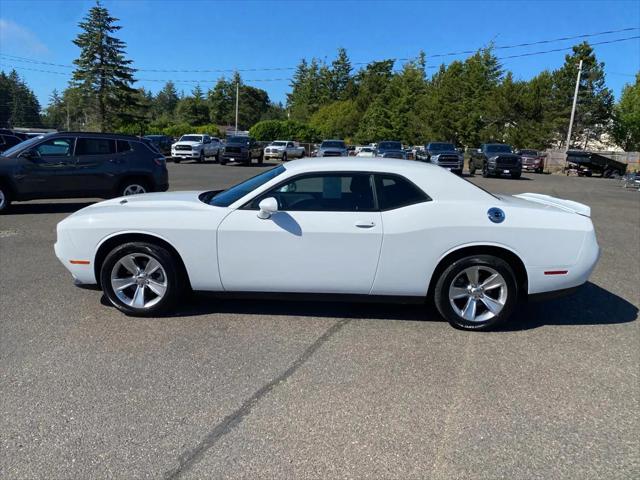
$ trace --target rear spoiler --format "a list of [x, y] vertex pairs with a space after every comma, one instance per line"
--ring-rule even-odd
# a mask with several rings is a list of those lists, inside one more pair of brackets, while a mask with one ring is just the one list
[[591, 215], [591, 208], [588, 206], [574, 201], [561, 199], [547, 195], [532, 193], [515, 194], [514, 196], [522, 199], [541, 204], [553, 206], [560, 209], [588, 217]]

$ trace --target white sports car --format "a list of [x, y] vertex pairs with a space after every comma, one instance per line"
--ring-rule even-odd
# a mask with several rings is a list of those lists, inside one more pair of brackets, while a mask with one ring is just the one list
[[365, 160], [345, 157], [301, 160], [275, 167], [224, 191], [154, 193], [107, 200], [82, 209], [58, 224], [55, 253], [79, 284], [99, 284], [111, 304], [129, 315], [154, 315], [171, 308], [186, 289], [222, 292], [318, 293], [422, 301], [433, 298], [440, 313], [455, 327], [467, 329], [488, 329], [507, 319], [518, 302], [528, 296], [571, 289], [586, 282], [600, 255], [588, 206], [539, 194], [496, 196], [435, 165], [395, 159]]

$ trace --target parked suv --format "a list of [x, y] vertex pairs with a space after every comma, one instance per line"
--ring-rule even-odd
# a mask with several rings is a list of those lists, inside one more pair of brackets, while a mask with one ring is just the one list
[[264, 147], [253, 138], [245, 136], [235, 136], [227, 138], [220, 161], [221, 166], [229, 162], [234, 162], [251, 163], [254, 158], [258, 160], [258, 163], [263, 163], [264, 157]]
[[169, 136], [165, 135], [147, 135], [143, 137], [151, 142], [163, 155], [167, 156], [171, 156], [171, 149], [173, 142], [173, 138]]
[[1, 153], [18, 144], [24, 140], [14, 135], [8, 134], [0, 134], [0, 153]]
[[471, 152], [471, 157], [469, 163], [469, 170], [471, 175], [475, 174], [476, 170], [480, 170], [484, 177], [505, 175], [509, 175], [515, 179], [520, 178], [522, 170], [522, 161], [520, 156], [513, 153], [513, 149], [510, 145], [493, 143], [495, 144], [482, 144], [478, 150]]
[[152, 145], [137, 137], [125, 135], [76, 132], [60, 132], [37, 137], [23, 142], [9, 149], [0, 155], [0, 212], [5, 211], [13, 200], [20, 201], [38, 199], [94, 197], [104, 198], [156, 191], [166, 191], [168, 187], [168, 175], [164, 156]]
[[425, 145], [424, 150], [419, 150], [416, 155], [418, 160], [433, 163], [447, 169], [459, 175], [462, 175], [464, 160], [464, 156], [458, 151], [453, 143], [445, 142], [430, 142]]
[[193, 159], [200, 163], [205, 162], [208, 157], [215, 157], [216, 162], [220, 160], [220, 156], [222, 149], [222, 145], [219, 139], [206, 134], [190, 134], [182, 136], [178, 142], [174, 143], [171, 147], [171, 155], [175, 163], [180, 163], [180, 160]]

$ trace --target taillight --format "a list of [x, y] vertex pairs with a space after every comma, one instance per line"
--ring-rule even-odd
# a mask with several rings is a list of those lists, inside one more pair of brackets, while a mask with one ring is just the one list
[[160, 155], [153, 158], [153, 160], [158, 166], [162, 166], [166, 164], [166, 160], [164, 156]]

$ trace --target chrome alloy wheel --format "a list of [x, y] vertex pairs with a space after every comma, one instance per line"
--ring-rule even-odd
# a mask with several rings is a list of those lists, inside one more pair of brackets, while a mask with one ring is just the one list
[[126, 196], [131, 195], [142, 194], [146, 193], [146, 190], [142, 185], [138, 184], [129, 184], [123, 191], [123, 195]]
[[449, 300], [454, 312], [468, 322], [481, 322], [491, 319], [500, 314], [507, 300], [508, 290], [507, 284], [503, 276], [491, 267], [485, 266], [471, 266], [460, 272], [451, 284], [449, 290]]
[[166, 272], [160, 263], [154, 258], [148, 255], [140, 253], [132, 253], [124, 256], [116, 262], [111, 272], [110, 280], [113, 291], [121, 302], [131, 307], [141, 309], [148, 309], [160, 302], [166, 293], [168, 284]]

